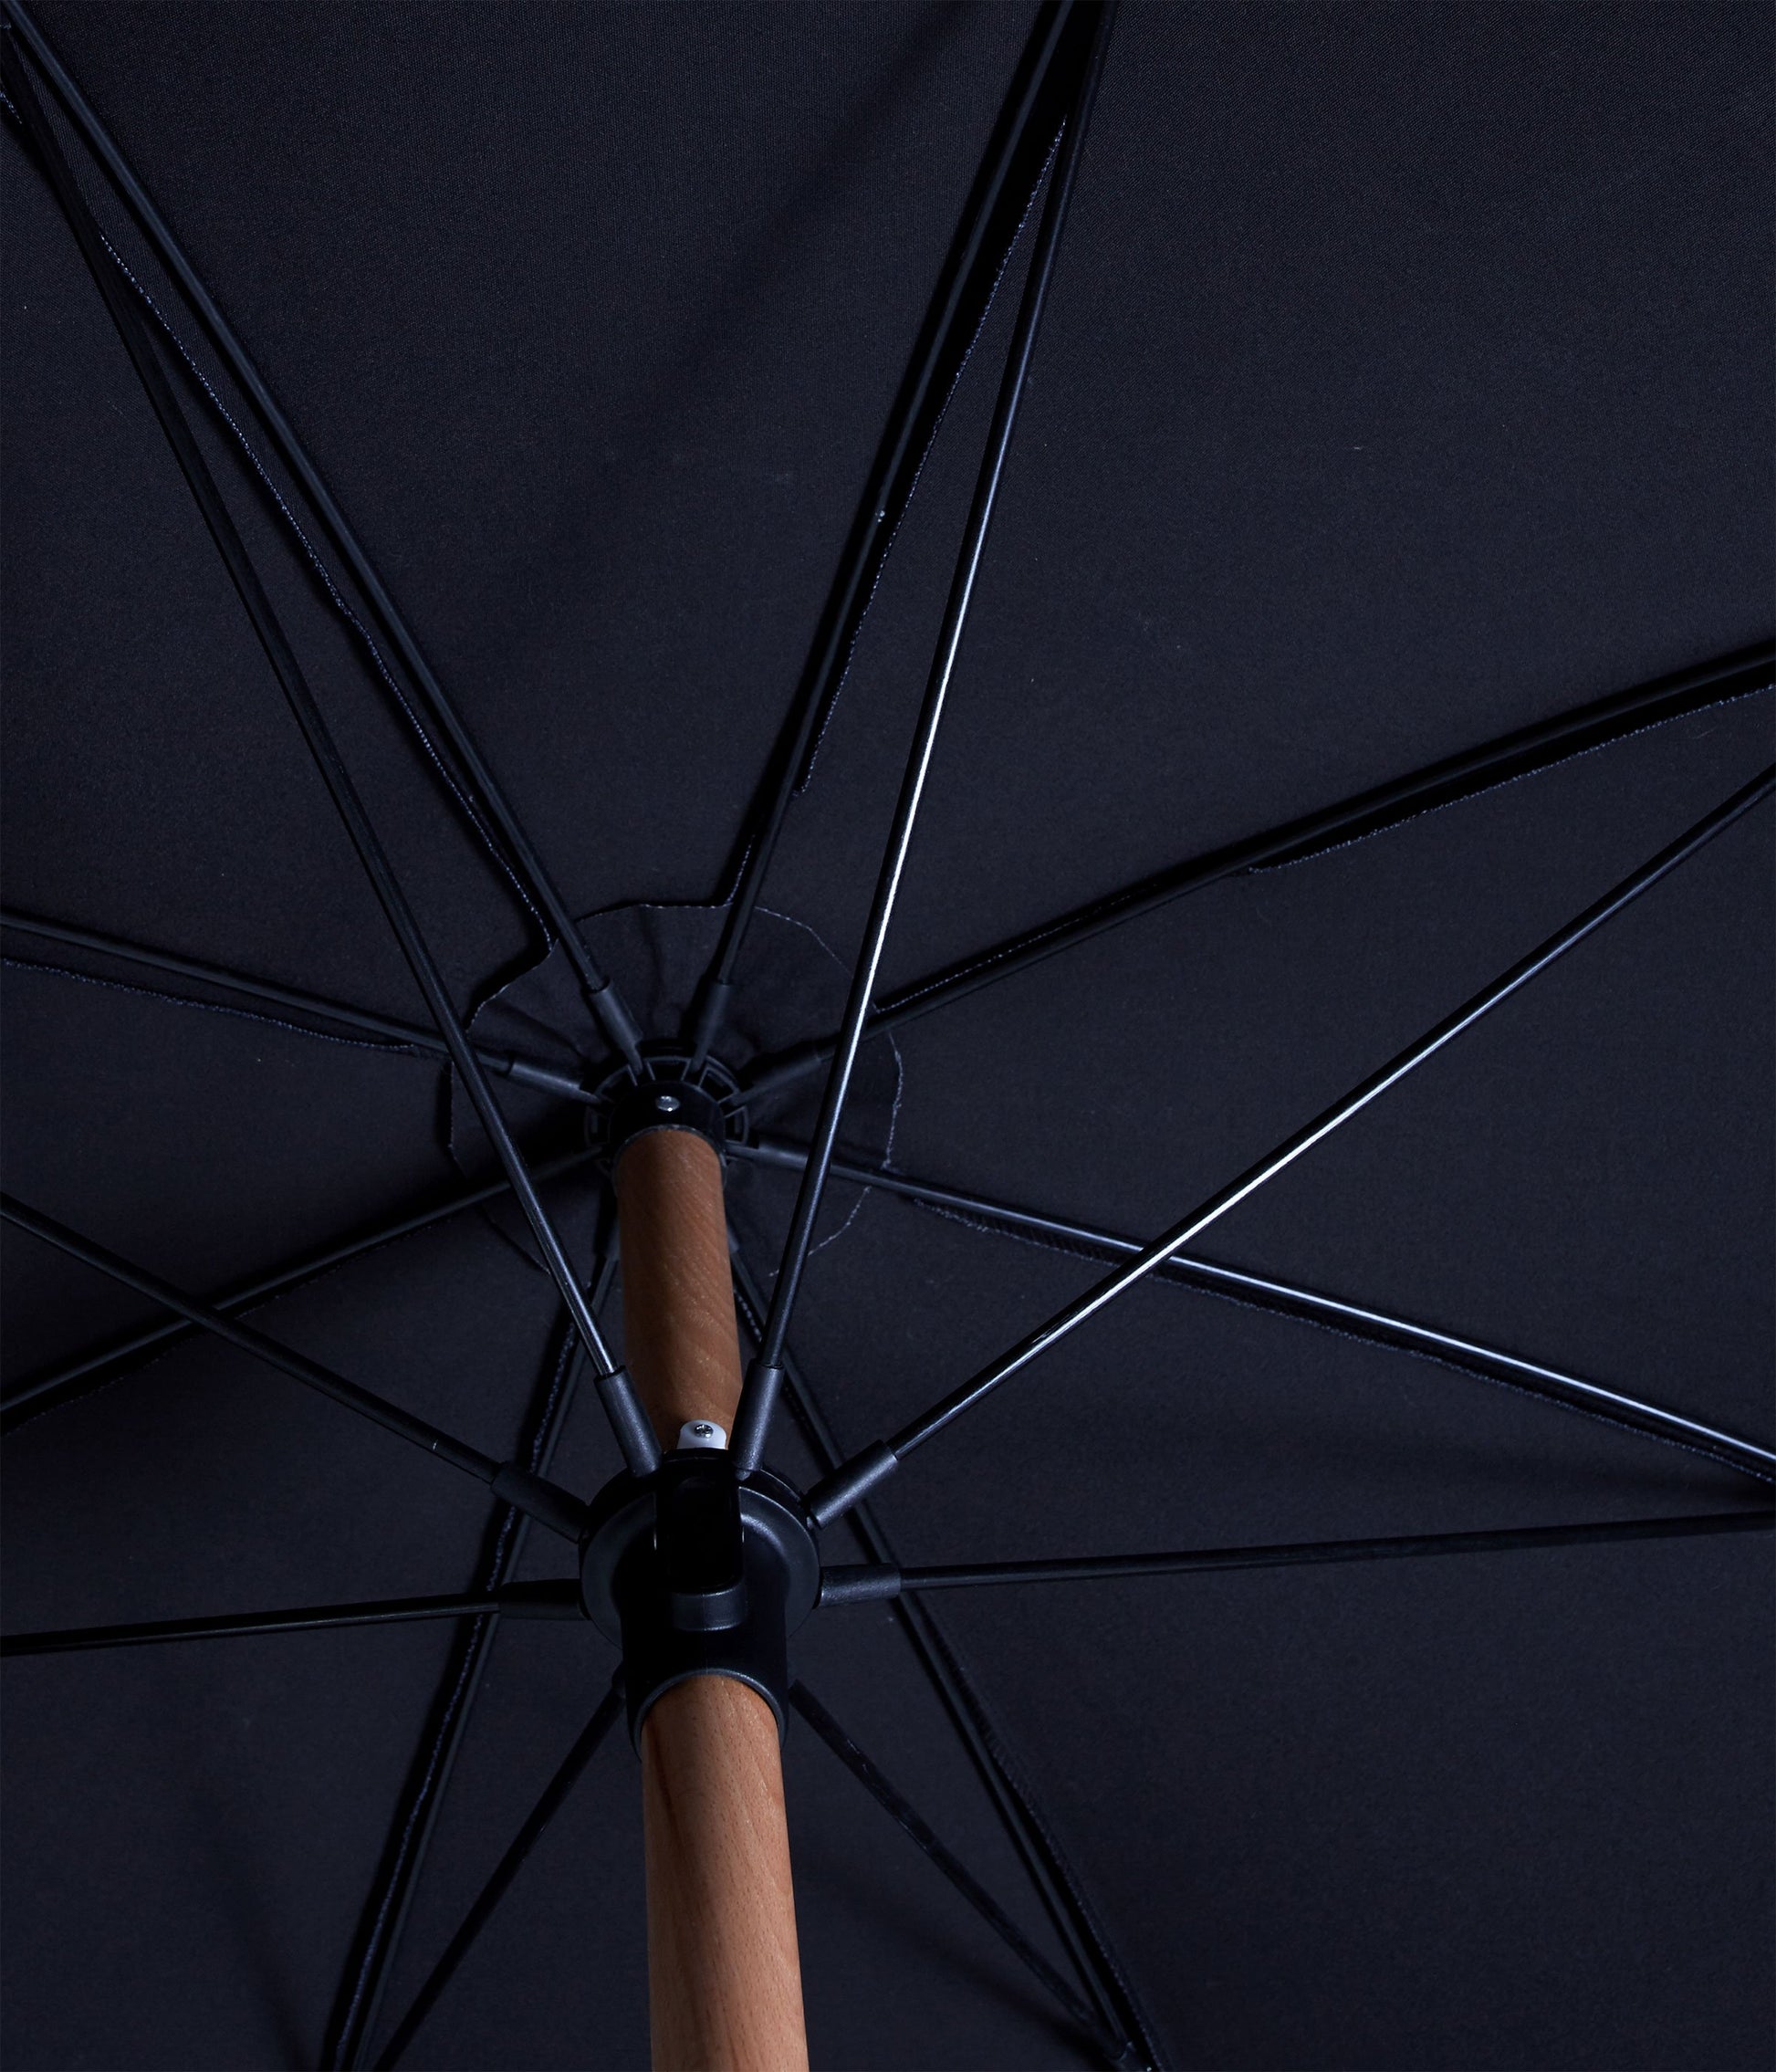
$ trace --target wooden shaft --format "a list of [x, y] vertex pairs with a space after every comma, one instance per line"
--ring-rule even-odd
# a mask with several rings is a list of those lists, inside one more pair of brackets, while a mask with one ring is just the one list
[[742, 1377], [719, 1158], [706, 1140], [686, 1129], [663, 1129], [639, 1135], [623, 1151], [615, 1174], [619, 1207], [626, 1364], [663, 1449], [675, 1446], [682, 1423], [710, 1418], [732, 1432]]
[[[651, 1709], [641, 1731], [653, 2062], [656, 2072], [804, 2072], [807, 2063], [794, 1904], [777, 1723], [769, 1707], [751, 1688], [728, 1678], [705, 1675], [668, 1690]], [[718, 1156], [700, 1135], [679, 1129], [649, 1132], [630, 1143], [617, 1165], [626, 1363], [663, 1447], [672, 1448], [684, 1423], [708, 1419], [732, 1431], [742, 1378]]]
[[653, 2064], [658, 2072], [805, 2072], [807, 2063], [794, 1902], [777, 1722], [769, 1707], [754, 1690], [731, 1679], [707, 1675], [676, 1686], [655, 1701], [642, 1730]]

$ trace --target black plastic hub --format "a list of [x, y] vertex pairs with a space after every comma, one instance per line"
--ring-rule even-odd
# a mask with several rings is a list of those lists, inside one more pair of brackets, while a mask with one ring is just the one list
[[599, 1493], [582, 1546], [581, 1591], [586, 1615], [622, 1648], [632, 1737], [638, 1735], [648, 1711], [663, 1690], [697, 1675], [727, 1675], [750, 1685], [771, 1705], [782, 1733], [789, 1685], [788, 1640], [813, 1609], [820, 1593], [820, 1557], [807, 1514], [794, 1488], [762, 1470], [740, 1479], [726, 1450], [705, 1448], [674, 1450], [645, 1481], [620, 1474]]
[[635, 1136], [661, 1128], [689, 1129], [702, 1135], [722, 1153], [729, 1143], [746, 1140], [747, 1120], [735, 1075], [716, 1060], [706, 1060], [694, 1072], [688, 1053], [649, 1044], [642, 1052], [646, 1074], [639, 1079], [625, 1066], [607, 1077], [595, 1091], [597, 1099], [587, 1114], [588, 1144], [604, 1158], [613, 1161]]

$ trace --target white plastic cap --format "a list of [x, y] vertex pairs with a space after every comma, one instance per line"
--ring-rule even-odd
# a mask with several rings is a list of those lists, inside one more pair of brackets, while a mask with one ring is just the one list
[[728, 1444], [728, 1434], [721, 1425], [705, 1420], [696, 1420], [682, 1424], [676, 1443], [679, 1449], [726, 1449]]

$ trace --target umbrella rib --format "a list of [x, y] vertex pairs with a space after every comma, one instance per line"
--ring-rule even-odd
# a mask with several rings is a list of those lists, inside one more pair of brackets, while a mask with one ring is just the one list
[[515, 1585], [500, 1590], [390, 1599], [225, 1616], [0, 1636], [0, 1657], [26, 1656], [200, 1639], [387, 1625], [494, 1614], [521, 1617], [583, 1619], [578, 1583], [570, 1579], [557, 1583]]
[[[1659, 725], [1770, 689], [1776, 679], [1776, 643], [1765, 641], [1558, 715], [1274, 828], [1151, 874], [898, 989], [877, 1008], [865, 1024], [864, 1040], [893, 1033], [910, 1022], [1196, 892], [1233, 876], [1308, 860]], [[760, 1059], [748, 1070], [743, 1091], [748, 1100], [760, 1100], [813, 1073], [832, 1056], [838, 1039], [831, 1035]]]
[[763, 1450], [781, 1373], [782, 1348], [811, 1246], [820, 1201], [948, 691], [963, 637], [1063, 227], [1107, 44], [1107, 9], [1092, 16], [1092, 40], [1066, 115], [1064, 135], [1057, 150], [969, 512], [851, 983], [837, 1050], [834, 1053], [772, 1295], [762, 1343], [746, 1377], [736, 1418], [733, 1451], [742, 1472], [757, 1465]]
[[[371, 633], [347, 598], [247, 435], [144, 282], [133, 272], [115, 245], [100, 232], [104, 246], [118, 273], [165, 340], [213, 416], [235, 445], [307, 562], [330, 606], [350, 633], [377, 680], [415, 737], [448, 795], [528, 914], [547, 932], [547, 925], [484, 812], [469, 794], [473, 788], [447, 746], [440, 748], [391, 670]], [[34, 148], [9, 102], [4, 108], [32, 164], [38, 165]]]
[[[1186, 1254], [1174, 1253], [1154, 1271], [1154, 1279], [1190, 1287], [1423, 1358], [1530, 1394], [1560, 1406], [1722, 1462], [1768, 1483], [1776, 1478], [1776, 1450], [1667, 1409], [1499, 1350], [1359, 1305]], [[851, 1160], [834, 1159], [831, 1177], [1000, 1227], [1008, 1233], [1127, 1257], [1140, 1252], [1140, 1243], [1127, 1237]], [[730, 1146], [730, 1154], [749, 1162], [794, 1169], [805, 1162], [807, 1147], [766, 1135], [749, 1143]]]
[[1170, 1554], [1082, 1554], [1069, 1560], [1003, 1560], [999, 1563], [946, 1563], [925, 1568], [897, 1568], [893, 1563], [841, 1563], [820, 1574], [820, 1604], [868, 1604], [915, 1589], [974, 1589], [1008, 1583], [1118, 1583], [1153, 1575], [1215, 1575], [1235, 1568], [1308, 1568], [1327, 1563], [1360, 1563], [1363, 1560], [1416, 1560], [1438, 1554], [1530, 1554], [1545, 1548], [1584, 1548], [1633, 1540], [1707, 1540], [1721, 1533], [1767, 1533], [1776, 1523], [1776, 1511], [1701, 1511], [1668, 1519], [1607, 1519], [1580, 1525], [1515, 1525], [1487, 1533], [1398, 1533], [1384, 1540], [1290, 1540], [1256, 1548], [1189, 1548]]
[[1092, 2012], [974, 1876], [804, 1683], [798, 1681], [789, 1687], [789, 1701], [821, 1741], [1077, 2024], [1085, 2029], [1106, 2061], [1115, 2065], [1123, 2049], [1120, 2040], [1110, 2037]]
[[1770, 795], [1776, 783], [1776, 766], [1767, 769], [1562, 927], [1252, 1167], [1189, 1212], [1182, 1220], [1003, 1355], [923, 1412], [888, 1439], [872, 1443], [808, 1492], [810, 1510], [823, 1525], [842, 1513], [858, 1496], [893, 1471], [904, 1455], [928, 1440], [1136, 1282], [1526, 985]]
[[[419, 644], [287, 416], [120, 150], [20, 0], [7, 0], [7, 16], [53, 86], [72, 122], [127, 204], [170, 275], [176, 280], [282, 454], [404, 663], [431, 717], [447, 740], [467, 781], [499, 830], [515, 873], [540, 905], [574, 968], [590, 1006], [606, 1034], [633, 1069], [640, 1069], [639, 1031], [613, 984], [596, 964], [550, 875], [421, 649]], [[41, 154], [47, 125], [26, 117], [26, 129]], [[100, 255], [81, 236], [82, 249], [98, 277]], [[57, 162], [47, 168], [60, 198]]]
[[377, 2060], [377, 2072], [392, 2072], [444, 1988], [516, 1878], [522, 1865], [568, 1799], [575, 1784], [622, 1711], [624, 1703], [620, 1683], [613, 1683], [552, 1778], [475, 1900]]
[[83, 255], [330, 796], [519, 1204], [588, 1352], [601, 1374], [601, 1397], [629, 1465], [649, 1472], [657, 1460], [657, 1445], [628, 1377], [612, 1361], [448, 993], [443, 978], [237, 530], [174, 397], [141, 316], [106, 261], [99, 229], [73, 179], [10, 39], [0, 37], [0, 68]]
[[947, 403], [983, 323], [1040, 177], [1060, 116], [1055, 95], [1068, 8], [1044, 0], [1010, 83], [884, 428], [815, 633], [801, 679], [739, 844], [739, 860], [716, 955], [699, 989], [693, 1038], [694, 1061], [700, 1064], [721, 1032], [741, 951], [793, 797], [807, 782], [811, 754], [842, 679], [879, 576]]
[[191, 1322], [483, 1483], [553, 1530], [577, 1541], [587, 1513], [584, 1505], [569, 1492], [508, 1462], [503, 1464], [302, 1354], [225, 1314], [11, 1196], [0, 1194], [0, 1217], [84, 1263], [185, 1317]]
[[[482, 1619], [461, 1630], [441, 1678], [428, 1728], [415, 1753], [378, 1872], [361, 1913], [359, 1931], [338, 1995], [324, 2064], [336, 2072], [357, 2072], [368, 2052], [458, 1754], [468, 1729], [497, 1632], [496, 1621]], [[531, 1472], [547, 1474], [574, 1400], [580, 1349], [569, 1325], [564, 1331], [522, 1453]], [[495, 1516], [482, 1587], [496, 1590], [508, 1583], [525, 1549], [528, 1521], [507, 1506]], [[616, 1270], [615, 1231], [607, 1216], [601, 1227], [598, 1266], [590, 1293], [593, 1309], [602, 1310]]]
[[[381, 1246], [488, 1203], [509, 1192], [509, 1182], [501, 1177], [297, 1259], [252, 1280], [205, 1298], [223, 1315], [235, 1315]], [[88, 1378], [97, 1387], [116, 1379], [150, 1355], [193, 1336], [200, 1327], [182, 1319], [147, 1327], [22, 1383], [0, 1405], [0, 1436], [12, 1431], [37, 1406], [60, 1407], [59, 1391]], [[534, 1175], [540, 1184], [588, 1164], [594, 1154], [580, 1151], [538, 1165]], [[54, 1405], [43, 1404], [51, 1395], [58, 1397]]]
[[[913, 1596], [895, 1601], [893, 1609], [914, 1657], [944, 1709], [1021, 1865], [1109, 2034], [1130, 2039], [1141, 2064], [1157, 2068], [1160, 2059], [1156, 2045], [1128, 1983], [1125, 1969], [1114, 1956], [1046, 1819], [1010, 1763], [985, 1706], [931, 1607]], [[831, 1471], [843, 1456], [802, 1371], [785, 1347], [785, 1383], [788, 1403], [822, 1470]], [[745, 1326], [756, 1343], [762, 1332], [766, 1303], [738, 1241], [730, 1234], [736, 1299]], [[851, 1526], [876, 1564], [893, 1565], [893, 1545], [866, 1499], [849, 1513]]]
[[[124, 962], [188, 978], [220, 990], [258, 999], [380, 1039], [378, 1048], [420, 1052], [448, 1061], [449, 1046], [435, 1031], [266, 980], [78, 927], [0, 907], [0, 926], [37, 938], [93, 952]], [[495, 1047], [473, 1044], [474, 1052], [486, 1070], [566, 1099], [589, 1104], [594, 1096], [577, 1077]], [[183, 1005], [202, 1007], [212, 1003], [164, 989], [150, 989], [150, 996]], [[88, 975], [27, 963], [23, 967], [80, 978]]]
[[905, 1592], [1043, 1583], [1055, 1584], [1125, 1580], [1170, 1575], [1485, 1554], [1525, 1552], [1633, 1542], [1768, 1532], [1776, 1524], [1776, 1510], [1762, 1508], [1695, 1514], [1499, 1530], [1051, 1559], [899, 1567], [887, 1564], [838, 1564], [823, 1572], [821, 1606], [893, 1598]]

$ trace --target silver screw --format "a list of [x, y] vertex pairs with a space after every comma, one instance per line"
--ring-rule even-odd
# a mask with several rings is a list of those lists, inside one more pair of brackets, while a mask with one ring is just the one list
[[656, 1096], [656, 1108], [661, 1112], [669, 1114], [676, 1111], [681, 1104], [677, 1096], [667, 1093], [662, 1093]]

